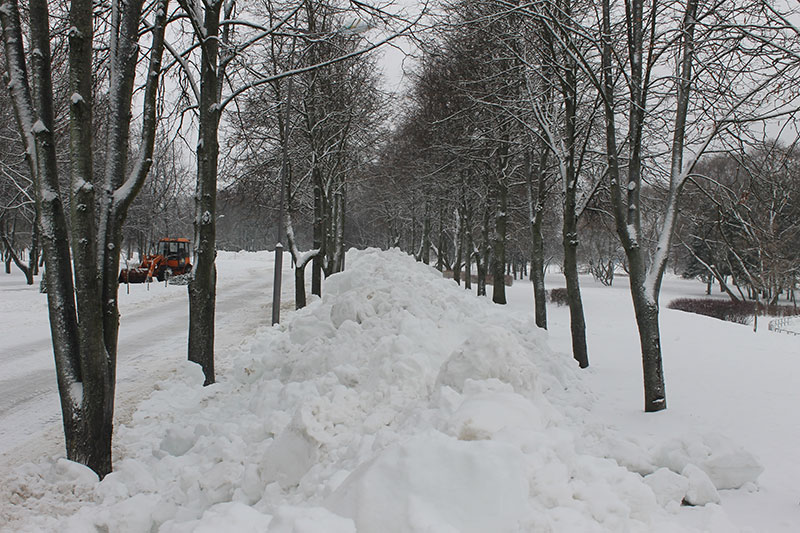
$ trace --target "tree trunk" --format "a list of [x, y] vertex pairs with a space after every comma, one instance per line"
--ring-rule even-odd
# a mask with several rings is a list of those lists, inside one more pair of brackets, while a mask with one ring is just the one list
[[412, 213], [411, 224], [411, 236], [410, 251], [417, 261], [422, 260], [417, 250], [417, 245], [416, 247], [417, 239], [417, 231], [416, 218]]
[[426, 199], [423, 227], [421, 257], [423, 263], [427, 265], [430, 264], [430, 255], [431, 241], [430, 239], [431, 225], [428, 202]]
[[300, 309], [306, 306], [305, 274], [305, 264], [295, 266], [295, 308]]
[[533, 178], [532, 155], [528, 154], [526, 164], [526, 170], [530, 228], [531, 232], [531, 262], [530, 277], [533, 287], [534, 297], [535, 319], [536, 325], [540, 328], [547, 330], [546, 292], [544, 280], [544, 251], [542, 230], [545, 194], [545, 170], [547, 163], [548, 149], [543, 141], [540, 150], [540, 159], [536, 169], [537, 181], [537, 193], [533, 194]]
[[468, 224], [471, 222], [471, 217], [468, 210], [465, 213], [465, 227], [464, 231], [465, 235], [465, 252], [464, 257], [465, 261], [464, 268], [464, 286], [465, 290], [471, 290], [472, 286], [472, 256], [474, 252], [472, 235], [472, 231]]
[[444, 269], [444, 257], [443, 257], [445, 245], [445, 239], [443, 215], [443, 210], [441, 204], [439, 204], [438, 209], [438, 229], [437, 262], [436, 267], [441, 273]]
[[574, 217], [571, 223], [567, 223], [567, 212], [565, 208], [565, 216], [563, 232], [564, 262], [564, 270], [570, 314], [570, 327], [572, 339], [573, 356], [581, 368], [585, 368], [589, 366], [586, 342], [585, 322], [579, 285], [577, 265], [577, 248], [578, 244]]
[[31, 248], [29, 253], [28, 264], [29, 273], [28, 280], [28, 285], [33, 285], [35, 275], [38, 275], [39, 271], [39, 230], [38, 215], [35, 214], [34, 219], [32, 222], [32, 227]]
[[[18, 260], [15, 261], [16, 253], [14, 249], [16, 233], [16, 217], [15, 215], [13, 223], [7, 223], [5, 233], [3, 233], [3, 239], [5, 247], [5, 274], [11, 274], [11, 266], [12, 262], [18, 263]], [[5, 235], [10, 233], [10, 239], [7, 239]]]
[[484, 214], [481, 227], [482, 238], [478, 253], [476, 255], [476, 264], [478, 280], [477, 293], [480, 296], [486, 296], [487, 273], [490, 259], [489, 232], [490, 216], [490, 212], [492, 201], [484, 208]]
[[504, 281], [506, 260], [507, 194], [508, 193], [504, 178], [501, 178], [496, 185], [496, 198], [494, 222], [494, 230], [492, 236], [492, 244], [491, 248], [493, 259], [492, 263], [493, 291], [492, 299], [495, 304], [507, 304]]
[[[479, 250], [475, 254], [475, 259], [477, 275], [477, 296], [486, 296], [486, 284], [487, 268], [482, 258], [483, 252]], [[480, 249], [482, 250], [485, 246], [485, 245], [481, 243]]]
[[335, 202], [335, 214], [334, 245], [333, 264], [332, 272], [342, 272], [344, 268], [345, 257], [344, 240], [345, 214], [346, 202], [346, 186], [343, 181], [339, 186], [339, 189], [334, 196]]
[[[633, 261], [629, 255], [631, 289], [637, 325], [639, 332], [642, 356], [645, 402], [645, 412], [654, 412], [666, 409], [666, 402], [660, 339], [658, 302], [647, 297], [647, 292], [645, 288], [644, 264], [640, 257]], [[632, 250], [632, 255], [641, 255]]]
[[195, 220], [195, 264], [192, 277], [188, 287], [190, 310], [189, 328], [188, 359], [201, 365], [205, 378], [204, 385], [215, 383], [214, 356], [215, 304], [216, 288], [215, 248], [216, 230], [216, 195], [218, 152], [218, 130], [220, 115], [218, 100], [219, 81], [218, 77], [219, 25], [221, 1], [206, 2], [204, 22], [205, 36], [201, 43], [201, 79], [199, 113], [199, 139], [197, 151], [197, 184], [195, 200], [196, 209]]
[[[0, 13], [6, 50], [9, 86], [22, 139], [27, 151], [37, 207], [37, 220], [34, 227], [34, 242], [41, 235], [53, 346], [68, 458], [86, 465], [102, 477], [111, 470], [111, 445], [116, 346], [106, 347], [104, 340], [106, 325], [101, 294], [105, 272], [101, 267], [107, 254], [118, 255], [118, 248], [101, 246], [97, 234], [97, 215], [93, 189], [92, 86], [93, 5], [85, 0], [71, 2], [69, 16], [69, 90], [71, 94], [69, 110], [71, 207], [72, 215], [68, 225], [59, 185], [55, 146], [48, 4], [40, 0], [30, 1], [31, 48], [39, 52], [31, 54], [32, 80], [28, 78], [18, 7], [14, 0], [4, 1]], [[119, 23], [113, 38], [137, 39], [141, 2], [130, 2], [115, 17]], [[126, 91], [125, 85], [111, 83], [110, 98], [116, 98]], [[118, 56], [111, 61], [112, 79], [119, 74]], [[32, 246], [30, 264], [36, 267], [37, 243]], [[122, 129], [128, 123], [111, 124]], [[136, 195], [133, 187], [126, 196]], [[70, 262], [71, 254], [74, 259], [74, 270]], [[36, 90], [31, 98], [31, 85]]]
[[456, 211], [456, 226], [455, 249], [455, 259], [453, 267], [453, 280], [459, 285], [461, 285], [461, 275], [463, 255], [464, 237], [464, 228], [462, 210], [460, 205]]
[[12, 242], [8, 240], [4, 234], [0, 234], [0, 236], [6, 248], [6, 252], [7, 256], [6, 263], [7, 274], [10, 274], [10, 264], [12, 261], [25, 276], [27, 285], [33, 285], [33, 270], [27, 265], [23, 263], [17, 255], [15, 249], [14, 251]]
[[[576, 203], [576, 187], [577, 177], [574, 170], [574, 153], [570, 153], [566, 162], [566, 171], [564, 189], [564, 199], [562, 237], [562, 241], [564, 252], [564, 270], [570, 314], [570, 325], [572, 340], [573, 356], [581, 368], [585, 368], [589, 366], [586, 342], [585, 321], [579, 284], [577, 261], [577, 249], [578, 245]], [[567, 142], [574, 146], [574, 128], [574, 108], [567, 99]]]
[[321, 292], [323, 265], [325, 255], [324, 244], [325, 240], [324, 227], [324, 193], [321, 172], [319, 168], [316, 167], [312, 169], [312, 177], [314, 185], [314, 212], [313, 235], [313, 248], [321, 250], [312, 261], [312, 294], [321, 296]]

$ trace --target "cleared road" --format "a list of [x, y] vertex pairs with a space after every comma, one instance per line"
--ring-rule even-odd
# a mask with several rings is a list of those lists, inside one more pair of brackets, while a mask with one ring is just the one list
[[[63, 453], [61, 418], [45, 300], [43, 296], [31, 294], [28, 288], [18, 314], [0, 316], [3, 321], [3, 333], [0, 337], [0, 468], [46, 456]], [[121, 286], [120, 299], [121, 318], [115, 422], [116, 427], [128, 421], [138, 402], [150, 395], [155, 383], [166, 378], [185, 360], [188, 323], [188, 297], [186, 287], [153, 284], [148, 292], [144, 285], [132, 286], [130, 295]], [[270, 322], [273, 271], [271, 263], [261, 260], [234, 261], [226, 269], [224, 261], [219, 267], [215, 348], [218, 355], [237, 347], [243, 339]], [[284, 309], [293, 308], [291, 284], [283, 284]], [[6, 286], [0, 289], [9, 295], [20, 290]], [[24, 327], [14, 327], [12, 320], [16, 318], [25, 323]], [[14, 294], [14, 301], [22, 297]]]

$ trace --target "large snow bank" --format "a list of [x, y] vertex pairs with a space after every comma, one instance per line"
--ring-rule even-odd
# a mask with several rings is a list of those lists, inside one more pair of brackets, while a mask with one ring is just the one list
[[[220, 376], [220, 383], [203, 388], [200, 368], [187, 363], [174, 381], [166, 382], [140, 406], [130, 427], [120, 427], [115, 441], [118, 449], [115, 471], [98, 484], [81, 467], [62, 460], [25, 467], [12, 482], [22, 504], [43, 512], [12, 525], [14, 530], [84, 531], [97, 529], [119, 532], [253, 531], [327, 533], [578, 531], [679, 531], [679, 502], [703, 504], [719, 501], [715, 490], [752, 481], [759, 471], [752, 457], [732, 446], [715, 455], [712, 441], [695, 448], [682, 441], [665, 444], [655, 452], [591, 421], [591, 393], [585, 389], [571, 356], [552, 352], [529, 316], [511, 318], [508, 312], [474, 296], [400, 252], [368, 250], [348, 254], [348, 271], [329, 278], [324, 295], [274, 328], [263, 328], [231, 357], [232, 374]], [[706, 529], [733, 530], [714, 504], [706, 507]]]

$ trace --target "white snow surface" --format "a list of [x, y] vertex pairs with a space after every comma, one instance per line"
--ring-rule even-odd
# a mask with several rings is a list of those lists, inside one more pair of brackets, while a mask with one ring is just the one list
[[[177, 370], [159, 383], [140, 386], [142, 397], [133, 414], [116, 428], [114, 472], [100, 482], [91, 471], [56, 454], [17, 465], [0, 478], [0, 531], [132, 532], [265, 531], [272, 533], [699, 531], [792, 531], [798, 522], [797, 454], [796, 393], [752, 374], [740, 396], [718, 399], [729, 382], [739, 383], [749, 367], [778, 366], [778, 375], [799, 370], [800, 338], [767, 333], [754, 334], [745, 327], [672, 311], [663, 312], [665, 352], [693, 350], [689, 372], [671, 374], [670, 353], [665, 354], [668, 392], [680, 399], [664, 413], [642, 414], [637, 344], [627, 287], [584, 287], [592, 368], [581, 372], [570, 356], [565, 308], [550, 307], [550, 334], [534, 327], [528, 282], [509, 287], [510, 305], [501, 307], [470, 293], [399, 251], [349, 251], [348, 270], [326, 280], [322, 299], [312, 297], [306, 309], [284, 314], [282, 325], [250, 331], [219, 319], [217, 338], [218, 382], [206, 388], [198, 366], [175, 359]], [[219, 253], [221, 291], [252, 276], [271, 280], [271, 271], [254, 267], [268, 264], [272, 254]], [[748, 424], [760, 408], [766, 423], [788, 416], [772, 433]], [[760, 340], [775, 357], [771, 361], [747, 351]], [[251, 291], [247, 299], [263, 298], [265, 324], [271, 290]], [[767, 388], [774, 385], [789, 405], [776, 405]], [[721, 366], [718, 345], [733, 350]], [[236, 317], [235, 305], [217, 311]], [[704, 385], [690, 392], [694, 378]]]

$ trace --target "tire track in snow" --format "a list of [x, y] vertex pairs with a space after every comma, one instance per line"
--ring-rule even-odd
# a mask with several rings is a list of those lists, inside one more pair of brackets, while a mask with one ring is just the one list
[[[188, 296], [186, 290], [155, 294], [154, 298], [131, 302], [121, 315], [115, 408], [115, 428], [128, 422], [140, 401], [151, 393], [156, 383], [168, 377], [186, 358], [186, 343], [188, 331]], [[45, 357], [48, 362], [47, 368], [34, 368], [24, 373], [14, 372], [14, 360], [3, 360], [3, 378], [0, 382], [0, 469], [45, 457], [63, 453], [63, 436], [61, 432], [61, 417], [49, 330], [45, 329], [38, 340], [26, 344], [25, 356]], [[223, 270], [218, 283], [215, 352], [220, 355], [239, 346], [243, 338], [253, 334], [259, 326], [269, 325], [272, 293], [272, 269], [266, 265], [262, 268], [250, 268], [240, 274], [248, 277], [225, 279]], [[283, 303], [288, 304], [287, 296], [292, 294], [288, 271], [284, 274]], [[23, 355], [17, 346], [13, 353]]]

